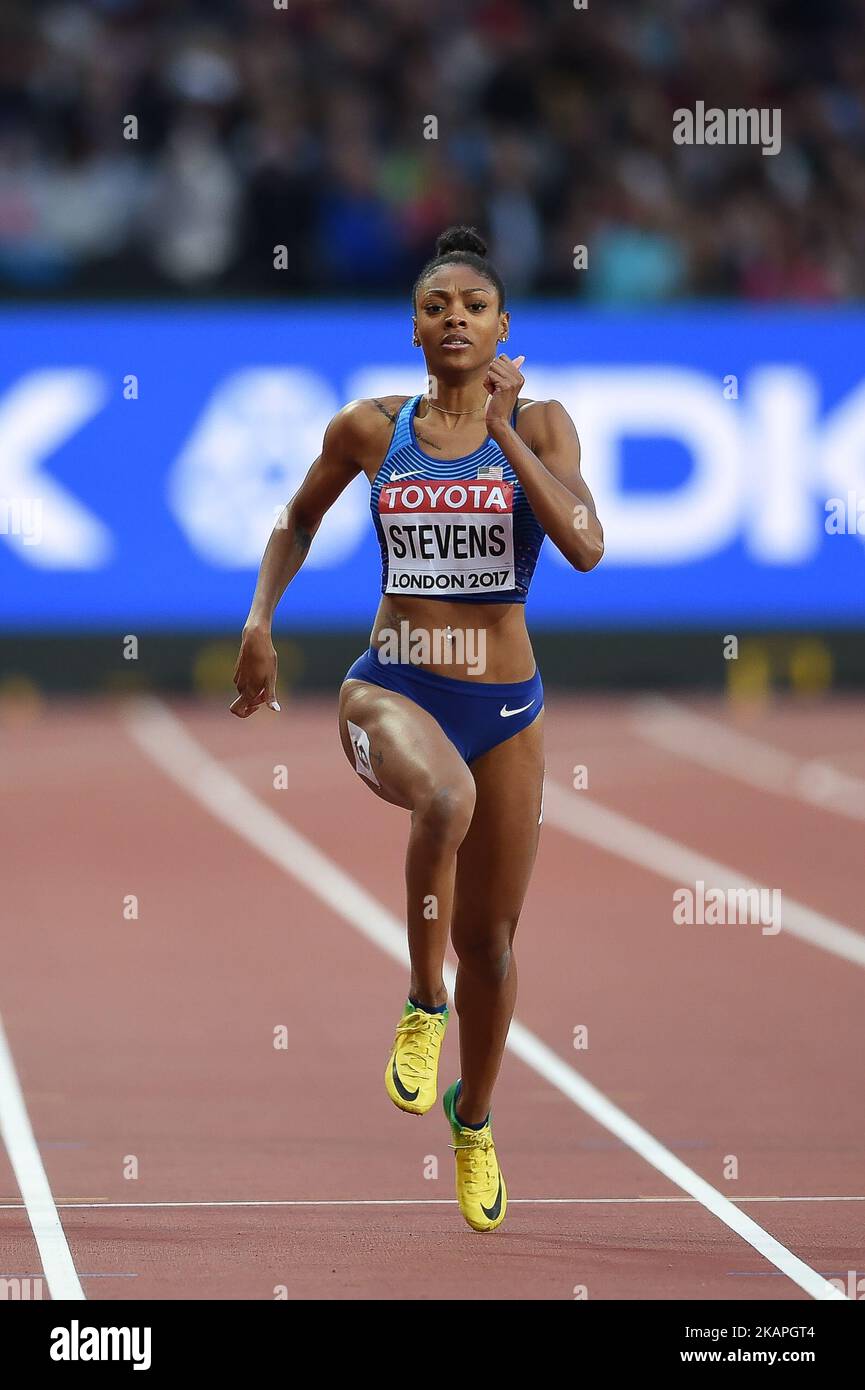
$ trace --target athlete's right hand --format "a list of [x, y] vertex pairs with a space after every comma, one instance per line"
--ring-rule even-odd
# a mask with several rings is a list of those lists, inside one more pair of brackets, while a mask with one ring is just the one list
[[239, 692], [237, 699], [230, 705], [230, 711], [240, 718], [246, 718], [257, 710], [260, 705], [265, 704], [279, 713], [280, 706], [276, 698], [277, 655], [272, 643], [269, 627], [247, 625], [243, 630], [241, 646], [234, 672], [234, 683]]

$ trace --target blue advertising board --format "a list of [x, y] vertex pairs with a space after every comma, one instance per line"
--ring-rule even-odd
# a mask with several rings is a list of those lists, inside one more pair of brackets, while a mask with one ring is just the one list
[[[0, 313], [0, 629], [9, 630], [237, 629], [245, 616], [260, 555], [277, 514], [317, 455], [327, 420], [350, 398], [423, 390], [424, 374], [406, 306], [349, 304], [344, 306], [35, 308]], [[570, 304], [514, 306], [509, 349], [525, 355], [526, 395], [563, 401], [581, 433], [584, 472], [606, 531], [606, 559], [591, 575], [575, 573], [547, 540], [528, 605], [533, 625], [572, 628], [861, 625], [865, 617], [865, 315], [851, 311], [680, 310], [637, 314], [585, 313]], [[371, 622], [379, 581], [378, 554], [368, 510], [368, 482], [358, 477], [328, 515], [279, 612], [286, 627], [344, 628]]]

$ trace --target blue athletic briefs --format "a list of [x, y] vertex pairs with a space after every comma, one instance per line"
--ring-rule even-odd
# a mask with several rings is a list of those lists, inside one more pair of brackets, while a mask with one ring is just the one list
[[467, 763], [479, 757], [532, 723], [543, 707], [544, 693], [539, 670], [528, 680], [502, 684], [484, 683], [473, 678], [459, 679], [441, 676], [412, 664], [382, 662], [375, 648], [369, 648], [352, 665], [345, 678], [362, 680], [405, 695], [430, 713]]

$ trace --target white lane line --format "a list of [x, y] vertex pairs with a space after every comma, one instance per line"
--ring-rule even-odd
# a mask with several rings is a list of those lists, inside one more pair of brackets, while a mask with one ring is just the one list
[[811, 806], [865, 822], [865, 780], [840, 771], [821, 758], [804, 760], [662, 696], [652, 696], [639, 700], [632, 718], [632, 726], [639, 736], [656, 747], [765, 792], [793, 798]]
[[[136, 743], [166, 775], [222, 822], [331, 907], [339, 916], [399, 963], [408, 962], [405, 927], [326, 856], [225, 770], [160, 701], [149, 699], [137, 701], [125, 711], [129, 730]], [[846, 1295], [802, 1261], [662, 1145], [523, 1025], [513, 1020], [507, 1048], [682, 1190], [691, 1195], [807, 1293], [819, 1300], [846, 1299]], [[449, 965], [444, 972], [449, 991], [453, 989], [455, 977]]]
[[[644, 825], [588, 799], [584, 791], [573, 791], [547, 777], [545, 783], [545, 822], [682, 887], [692, 886], [701, 879], [708, 887], [727, 888], [760, 887], [747, 873], [720, 863]], [[793, 899], [785, 891], [781, 911], [782, 931], [771, 940], [778, 940], [785, 932], [861, 967], [865, 967], [865, 936]]]
[[[200, 1209], [276, 1207], [395, 1206], [457, 1205], [456, 1199], [262, 1199], [211, 1201], [129, 1202], [59, 1202], [58, 1208], [73, 1210], [80, 1209], [110, 1210], [119, 1209]], [[508, 1197], [509, 1205], [622, 1205], [687, 1204], [702, 1205], [697, 1198], [661, 1196], [595, 1198], [512, 1198]], [[744, 1203], [852, 1202], [865, 1201], [865, 1196], [752, 1196], [728, 1199], [736, 1205]], [[0, 1203], [0, 1210], [23, 1210], [22, 1203]]]
[[3, 1024], [0, 1017], [0, 1130], [36, 1243], [51, 1297], [55, 1300], [83, 1300], [85, 1296], [78, 1278], [31, 1126]]

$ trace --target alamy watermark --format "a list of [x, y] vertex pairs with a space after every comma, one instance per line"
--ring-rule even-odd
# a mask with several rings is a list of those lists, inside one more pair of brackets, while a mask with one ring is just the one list
[[852, 489], [847, 492], [846, 499], [835, 497], [827, 499], [825, 506], [826, 516], [824, 526], [826, 533], [830, 535], [840, 534], [865, 536], [865, 493], [861, 494]]
[[694, 110], [680, 107], [673, 112], [673, 142], [679, 145], [761, 145], [763, 156], [776, 155], [781, 151], [781, 108], [746, 108], [726, 109], [711, 107], [707, 109], [703, 101], [697, 101]]
[[846, 1280], [838, 1276], [828, 1278], [827, 1282], [853, 1301], [865, 1301], [865, 1276], [861, 1276], [856, 1270], [848, 1270]]
[[149, 1370], [151, 1362], [152, 1329], [148, 1327], [112, 1326], [82, 1326], [78, 1319], [72, 1319], [70, 1325], [58, 1325], [52, 1329], [49, 1356], [53, 1361], [123, 1361], [133, 1363], [133, 1370]]
[[0, 497], [0, 535], [21, 536], [24, 545], [37, 545], [41, 543], [43, 535], [43, 503], [40, 497]]
[[0, 1278], [0, 1301], [40, 1301], [47, 1296], [43, 1288], [43, 1278], [34, 1276], [10, 1276]]
[[379, 641], [378, 658], [381, 664], [426, 665], [459, 665], [474, 675], [483, 675], [486, 669], [486, 631], [482, 628], [412, 628], [407, 620], [400, 620], [398, 632], [392, 627], [382, 627], [378, 632]]
[[677, 888], [673, 893], [673, 920], [675, 924], [704, 925], [749, 924], [760, 925], [762, 934], [775, 936], [781, 929], [781, 890], [752, 887], [744, 888], [706, 888], [705, 880], [697, 880], [693, 889], [689, 887]]

